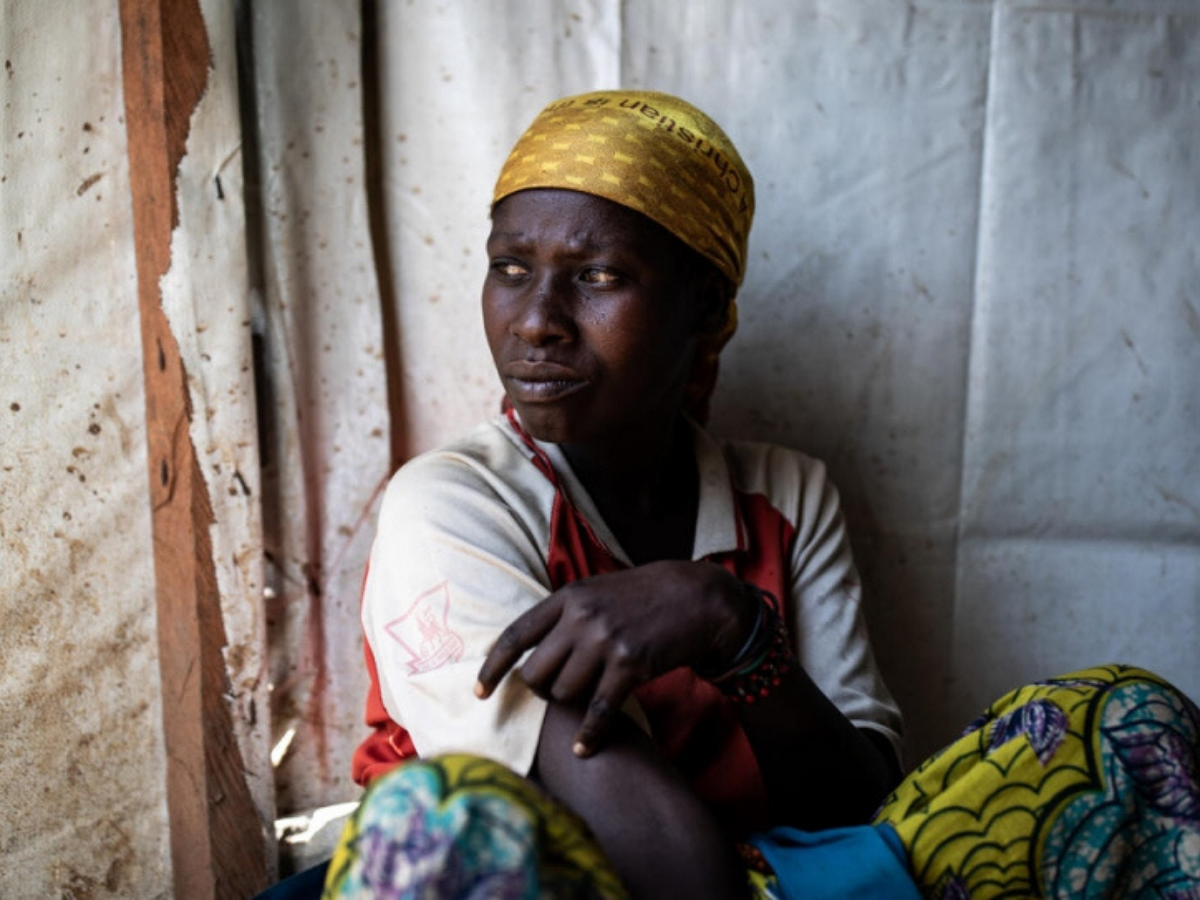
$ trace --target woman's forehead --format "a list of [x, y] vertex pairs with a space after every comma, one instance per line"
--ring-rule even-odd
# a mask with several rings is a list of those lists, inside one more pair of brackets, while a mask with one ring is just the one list
[[646, 216], [612, 201], [582, 192], [563, 189], [532, 189], [515, 193], [501, 200], [493, 209], [489, 244], [499, 241], [511, 244], [551, 239], [579, 249], [597, 250], [630, 243], [649, 243], [661, 250], [665, 241], [675, 245], [678, 241], [663, 228]]

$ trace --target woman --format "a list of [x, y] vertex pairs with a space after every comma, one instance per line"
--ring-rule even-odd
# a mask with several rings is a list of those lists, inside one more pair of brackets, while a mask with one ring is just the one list
[[[860, 610], [860, 593], [835, 492], [819, 464], [791, 450], [716, 440], [701, 428], [720, 349], [733, 333], [754, 201], [752, 178], [726, 135], [699, 110], [669, 95], [619, 90], [566, 98], [545, 109], [513, 149], [496, 185], [483, 298], [484, 325], [506, 398], [505, 414], [461, 442], [405, 465], [388, 488], [364, 590], [363, 619], [371, 684], [367, 719], [375, 730], [355, 758], [355, 779], [375, 785], [345, 835], [326, 887], [334, 896], [640, 896], [733, 897], [795, 892], [833, 896], [917, 896], [911, 873], [929, 856], [922, 887], [943, 891], [967, 889], [958, 864], [978, 847], [958, 848], [926, 786], [949, 798], [959, 780], [931, 763], [897, 792], [876, 827], [864, 824], [898, 780], [899, 714], [876, 669]], [[1019, 737], [1029, 697], [993, 711]], [[990, 753], [990, 745], [949, 754], [967, 766]]]

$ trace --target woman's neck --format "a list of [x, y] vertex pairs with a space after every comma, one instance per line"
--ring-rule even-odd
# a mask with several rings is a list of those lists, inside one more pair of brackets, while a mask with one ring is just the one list
[[690, 426], [678, 416], [658, 441], [621, 441], [603, 445], [560, 445], [573, 470], [609, 527], [633, 563], [640, 564], [661, 559], [685, 559], [691, 557], [698, 505], [698, 473]]

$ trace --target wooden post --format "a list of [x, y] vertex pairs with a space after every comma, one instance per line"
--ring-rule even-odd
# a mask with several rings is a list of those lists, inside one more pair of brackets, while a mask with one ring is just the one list
[[209, 531], [214, 516], [189, 429], [192, 413], [181, 355], [163, 310], [160, 281], [169, 268], [171, 231], [179, 221], [174, 179], [184, 153], [190, 119], [207, 83], [211, 53], [198, 0], [120, 0], [124, 90], [145, 384], [148, 452], [164, 731], [167, 761], [167, 796], [175, 896], [180, 898], [249, 897], [267, 885], [265, 835], [247, 785], [225, 695], [229, 683], [222, 652], [225, 636]]

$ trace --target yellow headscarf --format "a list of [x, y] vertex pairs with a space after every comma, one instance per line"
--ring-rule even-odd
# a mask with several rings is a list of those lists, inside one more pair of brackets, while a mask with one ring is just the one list
[[[736, 293], [745, 273], [748, 237], [755, 207], [753, 180], [732, 142], [708, 116], [685, 101], [664, 93], [620, 90], [595, 92], [563, 98], [548, 105], [518, 140], [501, 171], [494, 193], [493, 204], [518, 191], [536, 188], [560, 188], [591, 194], [633, 209], [658, 223], [708, 260], [729, 279]], [[723, 331], [700, 346], [685, 402], [692, 414], [703, 420], [716, 375], [718, 353], [737, 328], [736, 306], [732, 295]]]

